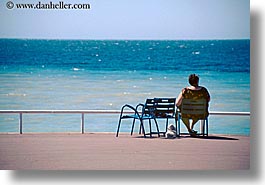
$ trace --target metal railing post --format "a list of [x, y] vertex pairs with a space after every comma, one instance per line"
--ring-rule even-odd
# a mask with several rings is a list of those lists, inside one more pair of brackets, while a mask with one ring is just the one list
[[85, 128], [84, 123], [84, 113], [82, 113], [81, 118], [81, 133], [84, 134], [84, 126]]
[[22, 113], [19, 113], [19, 133], [22, 134], [23, 133], [22, 130], [23, 132], [22, 127]]

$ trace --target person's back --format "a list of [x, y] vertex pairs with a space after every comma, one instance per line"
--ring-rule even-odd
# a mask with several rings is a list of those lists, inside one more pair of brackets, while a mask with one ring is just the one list
[[197, 90], [193, 90], [189, 88], [184, 88], [183, 97], [183, 98], [192, 99], [200, 99], [204, 98], [204, 99], [208, 100], [209, 96], [209, 94], [206, 88], [204, 87], [199, 87], [199, 89]]
[[[176, 102], [177, 102], [176, 104], [179, 108], [182, 104], [182, 100], [185, 99], [195, 99], [193, 100], [201, 99], [205, 99], [207, 103], [206, 118], [209, 114], [208, 109], [208, 103], [210, 100], [210, 95], [208, 91], [205, 87], [199, 86], [199, 77], [195, 74], [191, 74], [189, 77], [189, 82], [191, 86], [184, 88], [183, 88], [178, 97]], [[192, 122], [190, 127], [189, 119], [187, 118], [182, 118], [182, 120], [185, 124], [187, 128], [191, 135], [196, 134], [197, 132], [193, 130], [193, 128], [195, 124], [201, 117], [201, 115], [191, 116]]]
[[183, 99], [190, 99], [194, 100], [205, 99], [205, 100], [207, 104], [207, 108], [205, 114], [200, 114], [185, 116], [183, 117], [189, 117], [194, 120], [208, 117], [209, 113], [208, 108], [208, 101], [210, 97], [210, 96], [207, 89], [204, 87], [198, 87], [195, 91], [195, 89], [193, 90], [189, 88], [184, 88], [182, 93]]

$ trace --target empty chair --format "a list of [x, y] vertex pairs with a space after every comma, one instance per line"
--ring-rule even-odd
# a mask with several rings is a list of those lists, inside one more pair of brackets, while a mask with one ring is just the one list
[[[176, 98], [154, 98], [155, 106], [155, 115], [156, 119], [166, 119], [166, 123], [165, 128], [167, 129], [169, 121], [169, 119], [174, 119], [175, 125], [177, 130], [177, 123], [175, 121], [175, 116]], [[165, 134], [166, 131], [162, 133]]]
[[[144, 135], [145, 138], [149, 133], [151, 138], [153, 133], [151, 129], [151, 120], [155, 120], [154, 121], [156, 125], [158, 137], [160, 136], [159, 134], [159, 130], [157, 122], [155, 116], [155, 106], [154, 99], [146, 99], [146, 100], [145, 104], [138, 104], [135, 108], [132, 106], [127, 104], [122, 107], [120, 116], [117, 130], [116, 135], [117, 138], [119, 133], [119, 132], [122, 121], [122, 120], [127, 119], [132, 119], [131, 136], [133, 133], [135, 122], [137, 120], [139, 120], [140, 124], [140, 129], [139, 133], [142, 131]], [[144, 120], [148, 120], [149, 122], [150, 132], [148, 133], [145, 132], [144, 124]], [[126, 112], [125, 110], [133, 111], [133, 114], [126, 114]]]

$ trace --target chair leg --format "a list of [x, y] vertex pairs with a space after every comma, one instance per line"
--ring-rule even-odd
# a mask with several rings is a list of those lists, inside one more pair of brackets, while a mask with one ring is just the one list
[[118, 137], [120, 127], [121, 121], [122, 119], [120, 117], [119, 121], [118, 128], [117, 127], [116, 137]]
[[201, 124], [200, 122], [201, 129], [201, 133], [204, 137], [205, 135], [205, 121], [204, 120], [200, 120]]
[[178, 131], [178, 120], [175, 119], [175, 125], [176, 131], [176, 135], [179, 136]]
[[208, 123], [208, 118], [206, 118], [206, 135], [208, 138], [208, 130], [209, 132], [208, 128], [209, 130]]
[[139, 134], [139, 136], [142, 132], [142, 125], [140, 123]]
[[145, 130], [144, 127], [143, 120], [140, 120], [140, 125], [142, 126], [140, 126], [144, 135], [144, 138], [146, 138]]
[[158, 120], [154, 119], [156, 125], [158, 136], [159, 137], [160, 137], [160, 133], [157, 121]]
[[135, 119], [134, 117], [132, 126], [131, 131], [131, 136], [133, 133], [135, 123]]
[[202, 132], [203, 136], [208, 136], [208, 118], [204, 119], [206, 120], [200, 120], [203, 122], [202, 125]]
[[181, 133], [180, 132], [180, 126], [181, 122], [180, 124], [181, 119], [179, 114], [178, 117], [178, 130], [177, 128], [179, 137]]
[[165, 128], [167, 132], [168, 124], [168, 117], [166, 120], [166, 127]]
[[150, 137], [152, 137], [152, 132], [151, 123], [151, 119], [148, 119], [149, 121], [150, 134]]

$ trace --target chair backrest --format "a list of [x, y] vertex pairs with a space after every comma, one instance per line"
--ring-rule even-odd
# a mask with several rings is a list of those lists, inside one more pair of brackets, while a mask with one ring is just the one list
[[154, 114], [155, 108], [155, 104], [154, 99], [146, 99], [146, 100], [145, 104], [143, 108], [143, 112], [141, 113], [146, 114]]
[[154, 98], [155, 106], [155, 111], [156, 117], [173, 117], [175, 113], [176, 102], [176, 98]]
[[194, 116], [199, 117], [197, 118], [203, 119], [207, 117], [208, 115], [208, 110], [207, 103], [206, 99], [184, 99], [186, 98], [182, 99], [181, 112], [182, 119], [183, 118], [192, 118]]

